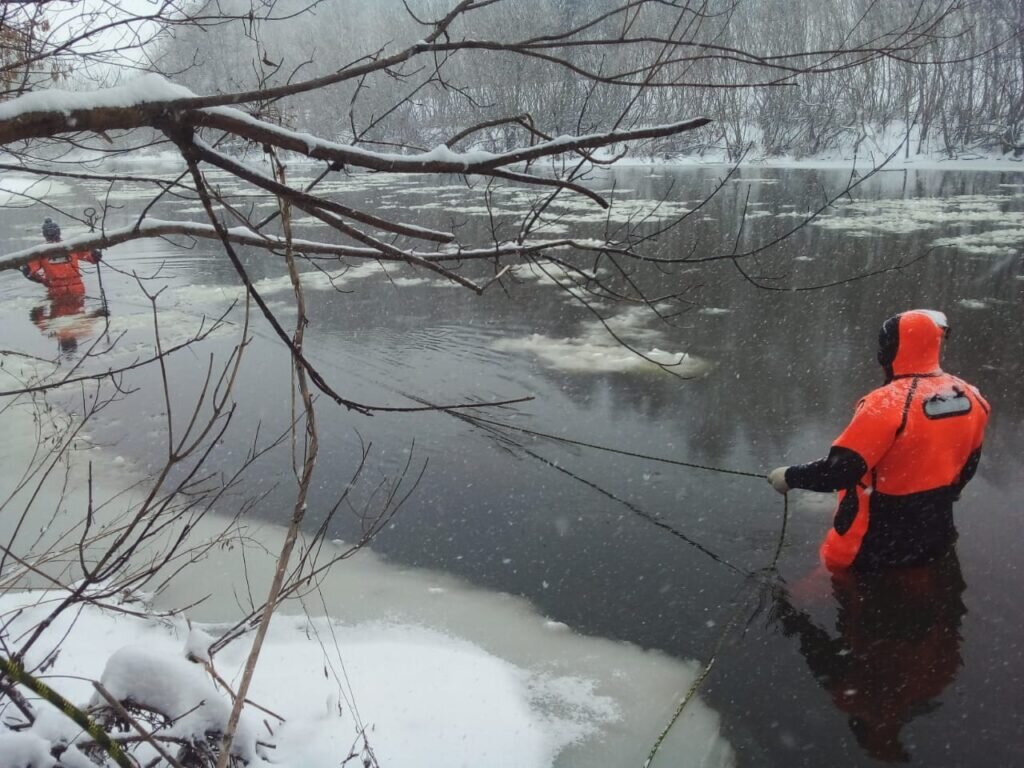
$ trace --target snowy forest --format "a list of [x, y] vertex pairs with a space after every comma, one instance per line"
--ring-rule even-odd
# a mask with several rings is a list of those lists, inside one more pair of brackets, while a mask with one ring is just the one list
[[[549, 134], [589, 133], [613, 116], [628, 124], [664, 124], [682, 115], [715, 115], [715, 122], [690, 134], [658, 140], [642, 150], [660, 158], [719, 150], [731, 161], [752, 149], [759, 154], [804, 156], [848, 146], [878, 152], [875, 136], [911, 133], [905, 154], [939, 151], [949, 157], [976, 150], [1024, 151], [1024, 47], [1017, 32], [1024, 21], [1024, 10], [1014, 0], [992, 0], [959, 4], [944, 1], [881, 3], [870, 0], [832, 3], [792, 0], [702, 2], [681, 26], [673, 3], [640, 8], [630, 15], [616, 13], [616, 1], [539, 0], [526, 4], [496, 4], [467, 19], [466, 37], [497, 42], [451, 56], [443, 50], [437, 72], [429, 77], [350, 83], [288, 100], [285, 112], [293, 127], [340, 141], [395, 142], [414, 147], [432, 147], [450, 138], [451, 127], [511, 116], [542, 122]], [[339, 0], [276, 26], [273, 34], [257, 40], [253, 29], [233, 24], [215, 33], [197, 25], [178, 29], [154, 57], [158, 71], [182, 73], [174, 79], [198, 93], [251, 88], [329, 73], [337, 50], [353, 61], [387, 46], [414, 43], [422, 33], [399, 1], [362, 3]], [[506, 123], [476, 135], [475, 144], [491, 151], [504, 151], [516, 145], [516, 126]], [[658, 84], [637, 98], [617, 85], [632, 80], [653, 57], [662, 57]], [[664, 37], [689, 35], [701, 43], [697, 51], [666, 51]], [[352, 103], [357, 89], [364, 89], [354, 110], [342, 115], [319, 108], [325, 98], [343, 106]], [[446, 3], [435, 2], [416, 7], [426, 17], [442, 17]], [[582, 40], [547, 40], [552, 31], [578, 30]], [[500, 47], [522, 40], [525, 56]], [[606, 44], [622, 36], [638, 42], [630, 46]], [[277, 3], [282, 17], [302, 6]], [[409, 99], [394, 109], [399, 93]], [[217, 6], [230, 14], [231, 1]], [[896, 40], [892, 51], [876, 53]]]
[[[1002, 0], [17, 0], [0, 8], [0, 712], [0, 768], [493, 767], [1011, 765], [1024, 761], [1017, 575], [1020, 569], [1024, 332], [1024, 3]], [[878, 412], [886, 419], [876, 434], [854, 426]]]

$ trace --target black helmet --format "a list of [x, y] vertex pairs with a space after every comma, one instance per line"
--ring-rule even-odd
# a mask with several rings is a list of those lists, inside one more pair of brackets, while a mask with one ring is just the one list
[[61, 231], [59, 225], [50, 218], [48, 217], [44, 219], [42, 227], [42, 233], [46, 242], [59, 242], [61, 239]]

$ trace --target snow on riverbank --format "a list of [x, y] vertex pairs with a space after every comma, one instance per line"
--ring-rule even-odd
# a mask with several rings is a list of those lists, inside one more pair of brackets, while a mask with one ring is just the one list
[[[246, 711], [249, 750], [257, 740], [274, 745], [264, 753], [273, 765], [300, 768], [337, 768], [364, 732], [381, 766], [513, 766], [517, 768], [639, 764], [692, 681], [698, 665], [607, 639], [581, 636], [541, 615], [524, 599], [477, 589], [444, 574], [392, 565], [366, 550], [334, 567], [318, 591], [285, 605], [273, 622], [249, 698], [284, 718], [284, 723], [251, 706]], [[91, 605], [67, 613], [50, 627], [28, 657], [30, 667], [50, 657], [45, 681], [79, 706], [95, 695], [90, 681], [101, 679], [123, 692], [159, 697], [183, 707], [190, 694], [209, 701], [193, 720], [201, 728], [222, 719], [227, 695], [202, 676], [200, 667], [185, 661], [186, 651], [200, 651], [239, 615], [239, 595], [265, 590], [282, 533], [278, 527], [255, 525], [233, 531], [235, 546], [212, 549], [146, 607], [131, 603], [133, 614]], [[55, 552], [62, 533], [80, 523], [87, 500], [87, 461], [92, 460], [95, 498], [109, 498], [138, 479], [83, 438], [61, 483], [26, 483], [0, 517], [0, 534], [6, 544], [29, 497], [36, 496], [15, 544], [45, 556], [36, 563], [69, 582], [75, 577], [44, 557]], [[665, 766], [729, 766], [736, 762], [731, 747], [720, 737], [718, 715], [695, 700], [661, 749]], [[0, 478], [0, 499], [16, 490], [33, 450], [48, 434], [26, 402], [0, 410], [0, 424], [9, 438], [0, 444], [0, 459], [8, 470]], [[28, 628], [38, 625], [64, 590], [48, 588], [0, 592], [0, 612], [7, 641], [14, 647]], [[16, 736], [0, 724], [0, 765], [12, 768], [16, 754], [38, 754], [39, 738], [81, 738], [77, 729], [57, 710], [36, 701], [44, 714], [31, 731]], [[213, 658], [219, 675], [235, 686], [248, 648], [245, 639], [227, 647]], [[191, 532], [194, 541], [206, 541], [223, 532], [223, 520], [205, 517]], [[207, 597], [178, 618], [158, 619], [153, 614], [191, 604]], [[345, 547], [336, 541], [322, 554], [326, 558]], [[0, 371], [0, 385], [11, 387], [11, 374]]]

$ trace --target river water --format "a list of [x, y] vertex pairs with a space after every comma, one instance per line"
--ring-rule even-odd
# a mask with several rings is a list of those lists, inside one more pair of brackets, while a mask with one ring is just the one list
[[[368, 450], [364, 480], [330, 523], [330, 537], [354, 541], [364, 523], [359, 512], [380, 502], [373, 488], [411, 466], [398, 496], [415, 489], [371, 546], [392, 562], [446, 571], [480, 586], [526, 597], [545, 615], [582, 633], [627, 641], [683, 658], [717, 661], [700, 694], [717, 711], [740, 766], [865, 765], [909, 760], [918, 765], [1010, 765], [1024, 762], [1022, 621], [1019, 492], [1024, 476], [1024, 397], [1018, 384], [1024, 364], [1024, 173], [921, 170], [879, 173], [773, 248], [735, 264], [729, 260], [639, 269], [631, 277], [651, 295], [682, 294], [686, 301], [666, 324], [650, 310], [604, 301], [585, 307], [556, 270], [520, 269], [479, 297], [409, 267], [320, 265], [336, 276], [309, 275], [309, 357], [341, 394], [364, 403], [413, 406], [408, 394], [439, 404], [533, 396], [531, 401], [484, 414], [516, 427], [640, 454], [756, 473], [822, 456], [863, 393], [882, 382], [874, 357], [877, 328], [892, 313], [918, 306], [944, 310], [953, 326], [943, 366], [978, 385], [994, 410], [979, 473], [957, 506], [958, 556], [931, 569], [879, 580], [832, 580], [817, 566], [817, 546], [832, 518], [829, 496], [794, 492], [777, 578], [755, 574], [772, 561], [779, 539], [784, 503], [762, 480], [649, 461], [509, 430], [493, 431], [443, 413], [358, 415], [320, 399], [321, 456], [308, 524], [318, 526]], [[160, 240], [111, 248], [103, 276], [112, 329], [125, 330], [119, 360], [129, 362], [150, 331], [146, 299], [128, 272], [134, 270], [159, 297], [164, 335], [172, 342], [239, 296], [234, 271], [212, 243], [190, 243], [187, 251]], [[789, 231], [848, 182], [848, 171], [745, 168], [681, 225], [645, 244], [645, 254], [699, 258], [755, 248]], [[616, 199], [611, 216], [570, 197], [554, 206], [535, 238], [594, 238], [633, 219], [638, 234], [654, 235], [719, 185], [727, 168], [636, 168], [605, 170], [590, 182]], [[337, 200], [427, 226], [456, 227], [464, 241], [489, 242], [491, 224], [508, 237], [533, 197], [518, 189], [495, 190], [490, 213], [478, 189], [457, 180], [357, 176], [331, 183]], [[243, 455], [258, 423], [264, 436], [285, 428], [289, 419], [289, 361], [259, 318], [238, 388], [239, 416], [211, 461], [227, 470]], [[8, 272], [0, 275], [5, 347], [52, 356], [63, 337], [66, 364], [103, 330], [94, 297], [74, 319], [55, 317], [37, 287]], [[143, 389], [103, 412], [93, 437], [143, 470], [158, 463], [166, 442], [156, 370], [141, 370], [128, 380]], [[110, 200], [109, 227], [124, 225], [145, 186], [51, 185], [47, 200], [77, 211]], [[294, 487], [287, 451], [279, 451], [249, 476], [244, 493], [267, 495], [254, 514], [287, 520]], [[243, 258], [272, 306], [290, 326], [291, 298], [281, 261], [248, 251]], [[35, 243], [43, 208], [0, 210], [6, 251]], [[201, 351], [176, 353], [169, 368], [177, 405], [196, 393], [206, 361]], [[622, 350], [607, 329], [636, 349], [679, 364], [673, 377]], [[270, 213], [270, 202], [213, 178], [237, 204]], [[198, 213], [195, 201], [165, 200], [153, 210], [158, 219]], [[219, 355], [234, 341], [237, 325], [204, 343]], [[297, 237], [324, 237], [315, 221], [298, 220]], [[466, 274], [485, 278], [490, 266], [464, 265]], [[65, 236], [85, 231], [66, 223]]]

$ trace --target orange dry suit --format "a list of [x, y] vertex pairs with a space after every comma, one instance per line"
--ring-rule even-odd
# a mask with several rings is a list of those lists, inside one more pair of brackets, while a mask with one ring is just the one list
[[789, 487], [821, 491], [839, 490], [839, 501], [833, 524], [820, 550], [829, 569], [919, 564], [932, 561], [946, 552], [956, 537], [951, 506], [977, 469], [990, 407], [975, 387], [941, 370], [939, 363], [940, 346], [948, 330], [944, 314], [928, 310], [914, 310], [887, 319], [879, 336], [879, 361], [886, 370], [887, 383], [859, 401], [851, 422], [833, 444], [828, 457], [817, 462], [789, 467], [784, 476]]
[[65, 255], [49, 256], [31, 261], [23, 268], [23, 272], [28, 279], [41, 283], [48, 288], [51, 299], [62, 296], [81, 295], [86, 293], [79, 266], [79, 260], [94, 264], [99, 261], [98, 251], [75, 251]]

